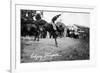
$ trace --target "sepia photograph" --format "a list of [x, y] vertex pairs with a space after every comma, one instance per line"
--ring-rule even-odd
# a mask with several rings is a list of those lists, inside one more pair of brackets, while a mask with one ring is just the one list
[[88, 12], [80, 12], [66, 11], [62, 11], [46, 10], [42, 10], [20, 9], [20, 44], [21, 44], [20, 49], [20, 63], [30, 63], [41, 62], [66, 61], [89, 60], [90, 58], [90, 13]]

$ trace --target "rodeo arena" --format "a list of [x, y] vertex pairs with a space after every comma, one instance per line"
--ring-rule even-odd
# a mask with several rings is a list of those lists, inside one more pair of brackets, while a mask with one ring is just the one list
[[[42, 62], [60, 61], [84, 60], [89, 60], [90, 56], [89, 50], [89, 32], [90, 28], [86, 26], [79, 24], [74, 23], [74, 20], [73, 23], [68, 24], [67, 21], [71, 20], [71, 18], [65, 18], [68, 16], [65, 16], [63, 12], [51, 12], [40, 10], [42, 11], [36, 10], [21, 10], [21, 17], [20, 15], [21, 23], [21, 63], [25, 63]], [[73, 15], [75, 15], [74, 13]], [[79, 21], [80, 23], [80, 20]]]

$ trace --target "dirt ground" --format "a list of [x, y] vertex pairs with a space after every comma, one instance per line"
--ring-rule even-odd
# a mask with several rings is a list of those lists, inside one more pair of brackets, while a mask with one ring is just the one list
[[58, 61], [62, 61], [77, 60], [89, 60], [89, 42], [87, 42], [83, 40], [79, 39], [75, 39], [67, 37], [65, 38], [59, 38], [57, 39], [58, 43], [58, 47], [55, 46], [55, 42], [54, 39], [50, 39], [48, 38], [44, 39], [40, 39], [40, 41], [34, 41], [33, 38], [27, 38], [21, 39], [21, 63], [25, 63], [38, 62], [43, 62]]

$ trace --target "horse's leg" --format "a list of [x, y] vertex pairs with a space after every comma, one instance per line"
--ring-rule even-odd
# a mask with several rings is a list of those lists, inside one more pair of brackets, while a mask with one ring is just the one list
[[39, 41], [39, 36], [37, 36], [37, 41]]
[[34, 42], [35, 41], [36, 41], [37, 36], [37, 32], [35, 32]]
[[50, 32], [50, 40], [52, 36], [52, 35]]
[[58, 47], [57, 38], [53, 38], [55, 39], [55, 43], [56, 47]]
[[51, 32], [49, 32], [49, 38], [51, 38]]
[[34, 41], [36, 41], [36, 36], [35, 34]]
[[62, 32], [60, 30], [60, 36], [62, 39]]
[[55, 44], [57, 48], [58, 46], [57, 39], [56, 30], [53, 35], [53, 36], [55, 40]]
[[37, 41], [39, 41], [40, 32], [38, 32], [37, 37]]

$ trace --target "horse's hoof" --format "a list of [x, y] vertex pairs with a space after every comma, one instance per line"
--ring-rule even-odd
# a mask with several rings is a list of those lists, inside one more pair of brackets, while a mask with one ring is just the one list
[[58, 45], [55, 46], [58, 47]]
[[37, 41], [39, 41], [38, 39]]
[[32, 40], [35, 41], [36, 41], [36, 39]]

